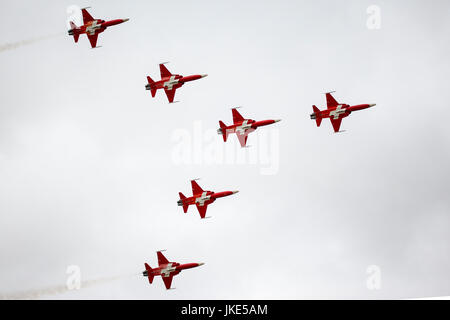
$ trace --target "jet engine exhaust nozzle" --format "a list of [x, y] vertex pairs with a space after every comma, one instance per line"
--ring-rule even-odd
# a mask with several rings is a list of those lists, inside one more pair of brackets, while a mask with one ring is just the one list
[[183, 206], [183, 201], [182, 200], [178, 200], [177, 202], [178, 206]]
[[316, 119], [316, 114], [314, 113], [310, 115], [311, 119]]

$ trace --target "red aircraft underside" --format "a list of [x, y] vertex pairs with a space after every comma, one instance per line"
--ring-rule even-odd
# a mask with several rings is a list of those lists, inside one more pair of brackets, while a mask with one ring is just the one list
[[318, 127], [319, 127], [323, 118], [330, 118], [333, 127], [335, 132], [339, 132], [341, 123], [343, 118], [347, 117], [351, 112], [360, 110], [375, 106], [377, 104], [364, 104], [351, 106], [347, 104], [339, 104], [330, 93], [326, 93], [327, 109], [322, 111], [318, 109], [314, 104], [313, 109], [314, 113], [311, 114], [311, 119], [315, 119]]
[[241, 114], [237, 110], [237, 108], [233, 108], [232, 111], [233, 120], [233, 124], [227, 127], [221, 120], [219, 123], [220, 128], [217, 130], [218, 134], [222, 135], [225, 143], [227, 138], [230, 133], [236, 133], [237, 136], [240, 143], [241, 147], [245, 147], [247, 140], [249, 134], [254, 131], [259, 127], [268, 125], [281, 121], [279, 120], [267, 120], [257, 121], [250, 119], [244, 119]]
[[164, 89], [165, 92], [169, 102], [173, 104], [176, 90], [182, 86], [187, 82], [197, 80], [203, 78], [207, 76], [206, 74], [202, 75], [192, 75], [184, 77], [183, 75], [173, 74], [165, 67], [164, 63], [159, 65], [160, 69], [161, 79], [162, 80], [154, 82], [150, 76], [147, 76], [148, 83], [145, 85], [146, 90], [150, 90], [153, 98], [155, 96], [158, 89]]
[[127, 21], [130, 19], [119, 19], [107, 21], [100, 19], [95, 19], [87, 12], [86, 8], [81, 9], [83, 20], [84, 25], [77, 27], [71, 20], [70, 24], [72, 28], [68, 31], [69, 35], [73, 36], [76, 43], [77, 43], [79, 38], [80, 34], [86, 34], [90, 42], [92, 48], [96, 48], [97, 40], [99, 34], [104, 31], [107, 27], [119, 24]]
[[211, 191], [205, 191], [197, 184], [195, 180], [191, 180], [192, 191], [193, 195], [192, 197], [186, 197], [179, 191], [180, 200], [177, 201], [178, 205], [183, 207], [184, 214], [186, 213], [190, 205], [196, 205], [197, 208], [200, 215], [201, 219], [205, 218], [208, 205], [212, 203], [218, 198], [225, 197], [236, 193], [239, 191], [228, 191], [220, 192], [216, 193]]
[[167, 258], [163, 255], [161, 251], [158, 251], [157, 254], [159, 267], [153, 269], [145, 262], [145, 271], [143, 271], [143, 276], [148, 277], [150, 285], [153, 282], [154, 276], [161, 276], [162, 279], [165, 285], [166, 289], [170, 289], [173, 277], [174, 276], [179, 274], [183, 270], [192, 268], [200, 266], [205, 263], [192, 263], [182, 264], [175, 262], [169, 262]]

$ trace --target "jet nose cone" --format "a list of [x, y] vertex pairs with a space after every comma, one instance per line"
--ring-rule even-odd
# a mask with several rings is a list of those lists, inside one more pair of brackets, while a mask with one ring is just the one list
[[376, 106], [376, 104], [369, 104], [370, 107]]
[[209, 74], [205, 74], [201, 75], [201, 78], [207, 77], [208, 75]]
[[204, 265], [204, 263], [198, 263], [198, 266], [200, 266]]
[[232, 191], [233, 194], [235, 194], [239, 192], [240, 191]]
[[282, 119], [278, 119], [273, 121], [276, 123], [282, 121], [280, 120]]
[[122, 22], [126, 22], [129, 21], [129, 18], [125, 18], [127, 19], [122, 19]]

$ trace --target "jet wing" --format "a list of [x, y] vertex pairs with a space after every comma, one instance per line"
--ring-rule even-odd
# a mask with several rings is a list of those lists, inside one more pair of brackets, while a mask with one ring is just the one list
[[326, 93], [327, 107], [329, 109], [337, 106], [338, 104], [338, 103], [331, 94], [332, 93]]
[[166, 289], [170, 289], [172, 280], [173, 279], [173, 275], [170, 275], [166, 277], [162, 275], [163, 276], [161, 276], [166, 288]]
[[191, 183], [193, 195], [194, 195], [198, 194], [203, 193], [203, 189], [197, 184], [195, 180], [191, 180]]
[[160, 266], [164, 264], [168, 264], [169, 262], [165, 256], [163, 255], [161, 251], [158, 251], [157, 253], [158, 261], [158, 265]]
[[339, 132], [340, 126], [343, 118], [340, 118], [336, 119], [330, 118], [332, 124], [335, 132]]
[[245, 147], [249, 132], [247, 130], [243, 133], [236, 132], [236, 134], [240, 143], [241, 147]]
[[94, 48], [96, 47], [97, 40], [98, 36], [98, 34], [91, 35], [87, 34], [87, 36], [91, 44], [91, 47]]
[[84, 24], [86, 24], [91, 21], [95, 20], [88, 12], [84, 7], [81, 11], [82, 11], [83, 20]]
[[161, 79], [172, 76], [171, 72], [166, 68], [164, 64], [160, 64], [159, 66], [160, 66]]
[[232, 111], [233, 119], [233, 123], [236, 124], [236, 123], [244, 121], [244, 119], [240, 113], [238, 112], [236, 108], [233, 108]]
[[164, 88], [166, 94], [169, 101], [169, 103], [173, 103], [176, 90], [176, 88], [173, 88], [169, 90], [169, 89]]
[[199, 212], [201, 218], [204, 219], [206, 215], [207, 208], [207, 204], [204, 204], [202, 207], [198, 202], [196, 205]]

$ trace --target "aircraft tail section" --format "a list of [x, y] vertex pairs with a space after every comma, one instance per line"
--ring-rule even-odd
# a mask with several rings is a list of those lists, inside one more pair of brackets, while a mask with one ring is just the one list
[[155, 83], [150, 76], [147, 76], [148, 83], [150, 84], [151, 89], [150, 89], [152, 97], [155, 97], [157, 90], [157, 89], [151, 86], [155, 84]]
[[186, 198], [181, 192], [179, 192], [180, 202], [182, 204], [184, 213], [186, 213], [188, 209], [189, 205], [184, 203], [184, 202]]
[[228, 141], [227, 140], [228, 134], [227, 130], [227, 126], [221, 121], [219, 121], [219, 124], [220, 128], [218, 133], [221, 134], [222, 134], [224, 142]]
[[70, 28], [69, 33], [69, 35], [73, 35], [75, 43], [77, 43], [79, 38], [79, 34], [80, 35], [77, 31], [78, 31], [78, 27], [76, 26], [74, 22], [70, 21], [71, 30]]
[[146, 263], [145, 262], [145, 267], [146, 271], [145, 272], [148, 278], [150, 285], [153, 281], [154, 276], [153, 272], [153, 269]]
[[316, 120], [317, 127], [319, 127], [321, 125], [322, 117], [321, 118], [320, 110], [314, 105], [313, 104], [313, 109], [314, 113], [312, 115], [311, 113], [311, 118]]

